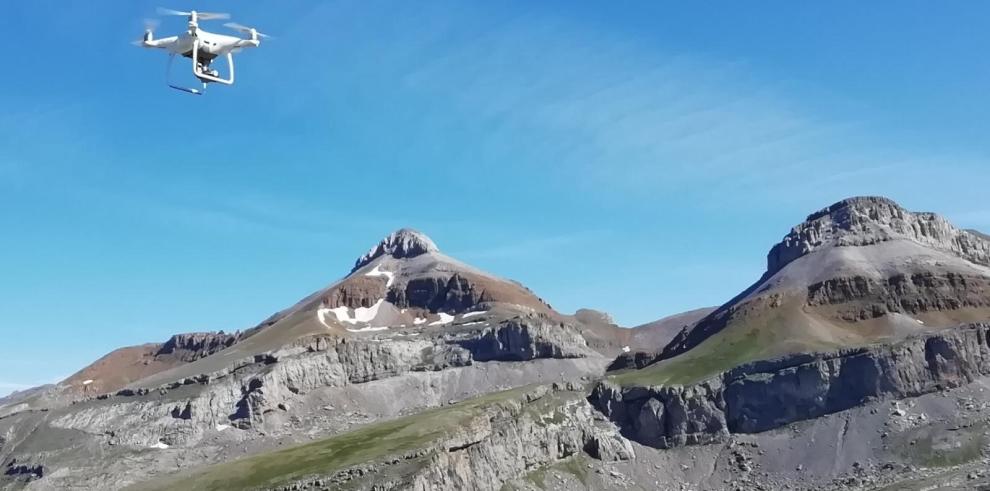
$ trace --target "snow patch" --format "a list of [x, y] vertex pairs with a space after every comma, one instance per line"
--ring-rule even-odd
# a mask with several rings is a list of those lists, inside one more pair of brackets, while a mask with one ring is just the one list
[[630, 352], [631, 348], [628, 346], [624, 346], [622, 349], [622, 351], [626, 353]]
[[319, 308], [317, 312], [318, 319], [325, 327], [330, 328], [326, 321], [326, 317], [327, 313], [333, 313], [339, 322], [344, 322], [352, 324], [371, 322], [378, 315], [378, 311], [385, 299], [380, 299], [375, 304], [370, 307], [359, 307], [355, 309], [352, 318], [349, 307], [343, 306], [331, 309], [327, 308]]
[[164, 443], [160, 441], [155, 444], [150, 446], [150, 448], [159, 449], [168, 449], [169, 445]]
[[428, 320], [427, 319], [418, 317], [413, 320], [414, 325], [419, 325], [424, 323]]
[[95, 381], [91, 379], [87, 379], [82, 382], [82, 385], [88, 385], [94, 382]]
[[924, 325], [924, 322], [922, 320], [918, 319], [916, 319], [917, 323], [920, 324]]
[[369, 276], [376, 277], [383, 276], [387, 277], [386, 287], [390, 287], [394, 280], [394, 273], [388, 271], [380, 270], [380, 264], [374, 267], [373, 270], [365, 274], [365, 276]]
[[439, 312], [438, 314], [440, 318], [438, 321], [435, 321], [428, 324], [429, 326], [444, 325], [449, 323], [454, 320], [454, 316], [447, 314], [443, 312]]
[[357, 329], [347, 328], [347, 331], [352, 332], [369, 332], [387, 330], [390, 328], [385, 326], [379, 327], [373, 327], [369, 326], [367, 327]]
[[474, 321], [466, 323], [462, 324], [459, 325], [463, 326], [469, 326], [473, 325], [484, 324], [484, 322], [482, 321]]
[[216, 431], [220, 432], [230, 428], [230, 425], [222, 424], [217, 424], [215, 428], [216, 428]]
[[462, 315], [462, 318], [467, 318], [473, 316], [480, 315], [488, 312], [486, 311], [472, 311], [474, 312], [469, 312]]

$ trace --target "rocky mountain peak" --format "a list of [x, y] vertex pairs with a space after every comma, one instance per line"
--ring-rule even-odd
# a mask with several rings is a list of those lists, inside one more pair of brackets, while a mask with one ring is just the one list
[[791, 230], [782, 241], [773, 247], [768, 255], [768, 274], [775, 273], [795, 259], [827, 246], [865, 246], [898, 239], [906, 239], [934, 249], [953, 253], [976, 264], [990, 265], [990, 243], [985, 236], [956, 228], [944, 218], [934, 213], [908, 211], [889, 198], [874, 196], [847, 198], [812, 214], [803, 222]]
[[352, 272], [361, 268], [381, 256], [388, 255], [397, 259], [415, 257], [427, 253], [440, 251], [435, 243], [426, 235], [413, 229], [403, 228], [388, 235], [374, 247], [357, 260]]

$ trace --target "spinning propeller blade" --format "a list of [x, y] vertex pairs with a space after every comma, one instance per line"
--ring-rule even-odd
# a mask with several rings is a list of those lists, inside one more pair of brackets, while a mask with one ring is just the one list
[[272, 37], [257, 31], [256, 29], [233, 22], [229, 22], [224, 24], [224, 26], [235, 30], [245, 34], [252, 35], [256, 35], [257, 37], [269, 39]]
[[169, 9], [161, 7], [157, 7], [157, 13], [160, 15], [170, 15], [187, 16], [191, 15], [191, 12], [186, 12]]
[[151, 39], [153, 30], [159, 25], [159, 21], [155, 19], [144, 19], [144, 29], [145, 33], [142, 39], [138, 39], [131, 42], [132, 45], [142, 47], [140, 46], [144, 46], [144, 42]]
[[[198, 20], [205, 20], [228, 19], [230, 18], [230, 14], [226, 13], [202, 12], [195, 12]], [[156, 12], [160, 15], [190, 16], [194, 13], [192, 12], [179, 11], [166, 8], [158, 7]]]

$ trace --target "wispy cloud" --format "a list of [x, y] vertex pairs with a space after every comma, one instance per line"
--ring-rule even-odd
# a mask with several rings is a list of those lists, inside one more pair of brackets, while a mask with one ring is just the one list
[[468, 260], [481, 260], [523, 258], [533, 259], [567, 247], [600, 239], [604, 232], [596, 231], [541, 237], [522, 237], [515, 239], [502, 240], [476, 249], [468, 249], [452, 252], [452, 256]]
[[[884, 190], [912, 184], [883, 178], [888, 171], [911, 171], [934, 177], [957, 166], [951, 162], [935, 168], [925, 163], [939, 157], [910, 149], [893, 148], [872, 137], [871, 122], [860, 112], [833, 109], [855, 105], [823, 90], [760, 74], [760, 69], [743, 60], [723, 60], [646, 50], [619, 34], [597, 30], [590, 26], [532, 16], [515, 19], [447, 51], [408, 71], [402, 81], [410, 92], [430, 97], [464, 115], [464, 123], [485, 135], [478, 159], [517, 172], [542, 173], [551, 181], [576, 183], [583, 191], [647, 195], [669, 192], [715, 200], [751, 199], [754, 191], [764, 193], [766, 199], [820, 198], [811, 194], [831, 195], [848, 190]], [[513, 155], [532, 156], [517, 160]]]

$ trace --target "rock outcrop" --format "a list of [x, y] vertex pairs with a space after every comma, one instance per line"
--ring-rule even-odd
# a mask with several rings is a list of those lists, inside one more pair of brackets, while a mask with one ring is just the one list
[[124, 389], [112, 396], [99, 396], [106, 404], [78, 408], [53, 420], [52, 426], [98, 434], [113, 432], [115, 443], [148, 446], [161, 442], [170, 445], [191, 445], [203, 437], [205, 431], [217, 424], [227, 424], [246, 429], [264, 423], [267, 414], [275, 412], [298, 396], [319, 388], [360, 384], [417, 371], [434, 371], [470, 365], [476, 361], [522, 361], [540, 358], [576, 358], [591, 355], [580, 335], [571, 328], [550, 323], [539, 315], [514, 319], [470, 333], [392, 339], [388, 340], [316, 336], [300, 340], [275, 351], [238, 361], [219, 371], [185, 378], [162, 386]]
[[[760, 347], [764, 356], [779, 356], [794, 352], [793, 345], [823, 349], [837, 344], [850, 346], [910, 335], [922, 329], [932, 331], [958, 324], [990, 319], [990, 241], [983, 235], [956, 228], [940, 215], [907, 211], [889, 199], [880, 197], [857, 197], [843, 200], [808, 216], [807, 220], [793, 228], [767, 255], [767, 270], [757, 282], [697, 323], [693, 329], [682, 331], [646, 364], [681, 355], [709, 339], [727, 333], [728, 337], [750, 335], [754, 329], [762, 331], [768, 345]], [[627, 360], [615, 366], [631, 366], [642, 361]], [[732, 358], [734, 353], [724, 353], [721, 358]], [[740, 364], [753, 358], [735, 360]]]
[[864, 246], [897, 239], [908, 239], [932, 248], [958, 255], [976, 264], [990, 266], [990, 242], [983, 236], [956, 228], [944, 218], [934, 213], [907, 211], [892, 200], [882, 197], [857, 197], [843, 200], [808, 216], [804, 222], [796, 227], [778, 244], [771, 249], [767, 261], [767, 273], [772, 275], [797, 258], [826, 246]]
[[948, 311], [966, 308], [990, 308], [990, 277], [974, 275], [965, 275], [949, 272], [942, 274], [925, 272], [908, 275], [900, 274], [886, 278], [877, 279], [860, 276], [835, 278], [813, 284], [808, 287], [807, 304], [811, 306], [833, 305], [838, 306], [837, 314], [844, 320], [855, 321], [881, 317], [890, 313], [919, 314], [929, 312]]
[[396, 259], [409, 258], [432, 252], [439, 252], [439, 248], [429, 237], [415, 230], [404, 228], [391, 233], [378, 244], [357, 260], [352, 272], [361, 268], [384, 255], [388, 255]]
[[563, 459], [582, 454], [603, 461], [629, 460], [635, 456], [631, 443], [618, 434], [614, 426], [603, 421], [583, 398], [582, 387], [568, 384], [535, 387], [521, 397], [502, 400], [485, 406], [452, 431], [414, 451], [401, 455], [388, 455], [375, 461], [337, 471], [330, 475], [310, 477], [271, 489], [283, 490], [300, 489], [323, 486], [335, 489], [436, 491], [469, 489], [492, 491], [502, 489], [506, 482], [521, 477], [527, 472]]
[[221, 332], [204, 332], [177, 334], [173, 336], [158, 349], [154, 356], [161, 356], [170, 355], [184, 362], [190, 362], [213, 354], [231, 346], [240, 340], [243, 335], [239, 332], [229, 334]]
[[606, 381], [595, 387], [589, 399], [605, 415], [620, 426], [629, 438], [657, 448], [718, 440], [732, 433], [761, 432], [793, 422], [845, 410], [875, 398], [897, 398], [910, 397], [963, 385], [990, 374], [990, 323], [978, 323], [911, 338], [897, 343], [823, 353], [793, 355], [773, 360], [749, 363], [690, 386], [636, 386], [622, 387]]
[[460, 346], [470, 352], [475, 361], [523, 361], [541, 358], [575, 358], [593, 355], [584, 338], [575, 330], [564, 323], [554, 322], [546, 316], [532, 315], [507, 320], [494, 326], [487, 326], [479, 330], [462, 332], [447, 337], [448, 341]]

